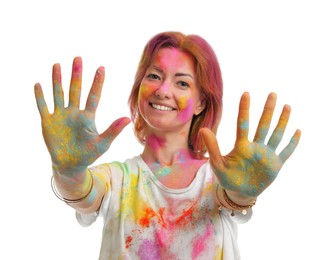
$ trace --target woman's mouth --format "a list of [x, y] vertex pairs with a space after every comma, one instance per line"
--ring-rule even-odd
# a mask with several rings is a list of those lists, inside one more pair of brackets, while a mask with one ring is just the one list
[[173, 108], [168, 106], [155, 104], [154, 103], [150, 103], [151, 106], [155, 109], [163, 111], [172, 111], [176, 109]]

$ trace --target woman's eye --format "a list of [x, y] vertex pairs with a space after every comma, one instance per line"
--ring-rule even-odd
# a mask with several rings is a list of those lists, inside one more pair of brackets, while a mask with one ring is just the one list
[[181, 87], [186, 88], [190, 87], [189, 86], [189, 84], [183, 81], [179, 81], [178, 83]]
[[157, 75], [152, 73], [150, 74], [149, 75], [148, 73], [147, 78], [154, 79], [159, 79], [161, 78]]

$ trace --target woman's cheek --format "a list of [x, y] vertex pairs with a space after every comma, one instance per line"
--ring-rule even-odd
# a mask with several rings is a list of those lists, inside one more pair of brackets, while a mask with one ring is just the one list
[[179, 119], [184, 122], [192, 118], [193, 112], [193, 104], [192, 100], [187, 98], [188, 97], [181, 97], [179, 100], [178, 105], [180, 113], [179, 114]]
[[139, 97], [140, 101], [142, 99], [144, 100], [148, 98], [153, 92], [155, 88], [156, 87], [149, 86], [151, 85], [141, 84], [139, 90]]

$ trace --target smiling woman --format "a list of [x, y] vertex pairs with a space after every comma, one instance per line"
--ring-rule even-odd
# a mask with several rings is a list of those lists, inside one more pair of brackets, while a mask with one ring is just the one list
[[[138, 97], [140, 93], [140, 86], [142, 81], [146, 74], [148, 69], [153, 69], [157, 72], [162, 72], [162, 69], [151, 63], [153, 62], [168, 67], [175, 66], [181, 66], [184, 62], [188, 72], [178, 71], [174, 73], [177, 77], [188, 73], [190, 77], [186, 75], [186, 83], [180, 82], [176, 82], [187, 87], [188, 82], [193, 85], [190, 87], [195, 87], [196, 91], [200, 91], [203, 110], [198, 116], [194, 116], [190, 131], [188, 144], [192, 151], [199, 152], [201, 156], [206, 152], [206, 148], [203, 143], [202, 139], [198, 138], [198, 132], [200, 128], [205, 127], [210, 128], [215, 134], [221, 118], [222, 108], [222, 79], [220, 67], [216, 56], [211, 46], [202, 38], [196, 35], [185, 35], [178, 33], [165, 33], [158, 35], [151, 39], [145, 47], [143, 54], [136, 73], [135, 79], [129, 100], [130, 108], [134, 124], [135, 133], [139, 141], [144, 144], [144, 135], [145, 123], [139, 112], [138, 105]], [[161, 52], [170, 51], [169, 48], [174, 52], [171, 59], [172, 64], [168, 64], [170, 58], [164, 57], [154, 58]], [[177, 101], [182, 106], [187, 106], [188, 100], [184, 97]], [[179, 53], [184, 60], [179, 59], [174, 56]], [[157, 74], [154, 77], [158, 78]]]
[[284, 106], [280, 119], [268, 143], [265, 143], [276, 102], [276, 93], [269, 94], [253, 141], [248, 141], [250, 96], [247, 92], [243, 94], [240, 101], [237, 128], [237, 138], [233, 149], [226, 157], [221, 154], [216, 138], [216, 131], [221, 118], [222, 106], [222, 81], [220, 68], [216, 56], [211, 47], [204, 39], [196, 35], [187, 35], [177, 32], [165, 32], [156, 35], [148, 42], [143, 52], [129, 99], [132, 119], [136, 136], [144, 146], [142, 153], [123, 162], [113, 162], [90, 167], [110, 146], [112, 142], [129, 122], [129, 118], [119, 118], [100, 135], [95, 128], [95, 114], [101, 94], [104, 77], [104, 67], [97, 70], [84, 110], [79, 110], [81, 87], [82, 61], [80, 57], [75, 58], [73, 64], [68, 107], [64, 107], [60, 66], [56, 63], [53, 68], [53, 82], [55, 109], [53, 114], [49, 113], [40, 84], [35, 84], [35, 94], [42, 121], [44, 139], [52, 159], [54, 184], [61, 199], [76, 210], [78, 221], [83, 225], [89, 225], [99, 216], [105, 217], [100, 259], [240, 259], [236, 235], [237, 223], [247, 222], [253, 213], [251, 209], [259, 195], [273, 182], [284, 163], [294, 151], [299, 141], [300, 131], [296, 131], [290, 142], [279, 155], [274, 153], [284, 134], [290, 113], [290, 106]]
[[172, 131], [186, 133], [185, 142], [187, 145], [188, 135], [193, 115], [198, 115], [203, 109], [201, 95], [199, 88], [195, 80], [195, 67], [194, 60], [192, 56], [179, 50], [170, 48], [164, 48], [159, 51], [150, 67], [146, 72], [146, 77], [144, 77], [140, 85], [139, 91], [138, 102], [139, 114], [147, 122], [145, 132], [150, 127], [162, 132], [167, 131]]

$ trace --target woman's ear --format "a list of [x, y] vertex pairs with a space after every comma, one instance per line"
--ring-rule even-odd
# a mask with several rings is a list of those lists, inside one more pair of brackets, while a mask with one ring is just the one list
[[200, 100], [198, 105], [195, 110], [194, 115], [196, 115], [196, 116], [200, 114], [205, 108], [205, 103], [206, 103], [204, 98], [201, 100]]

